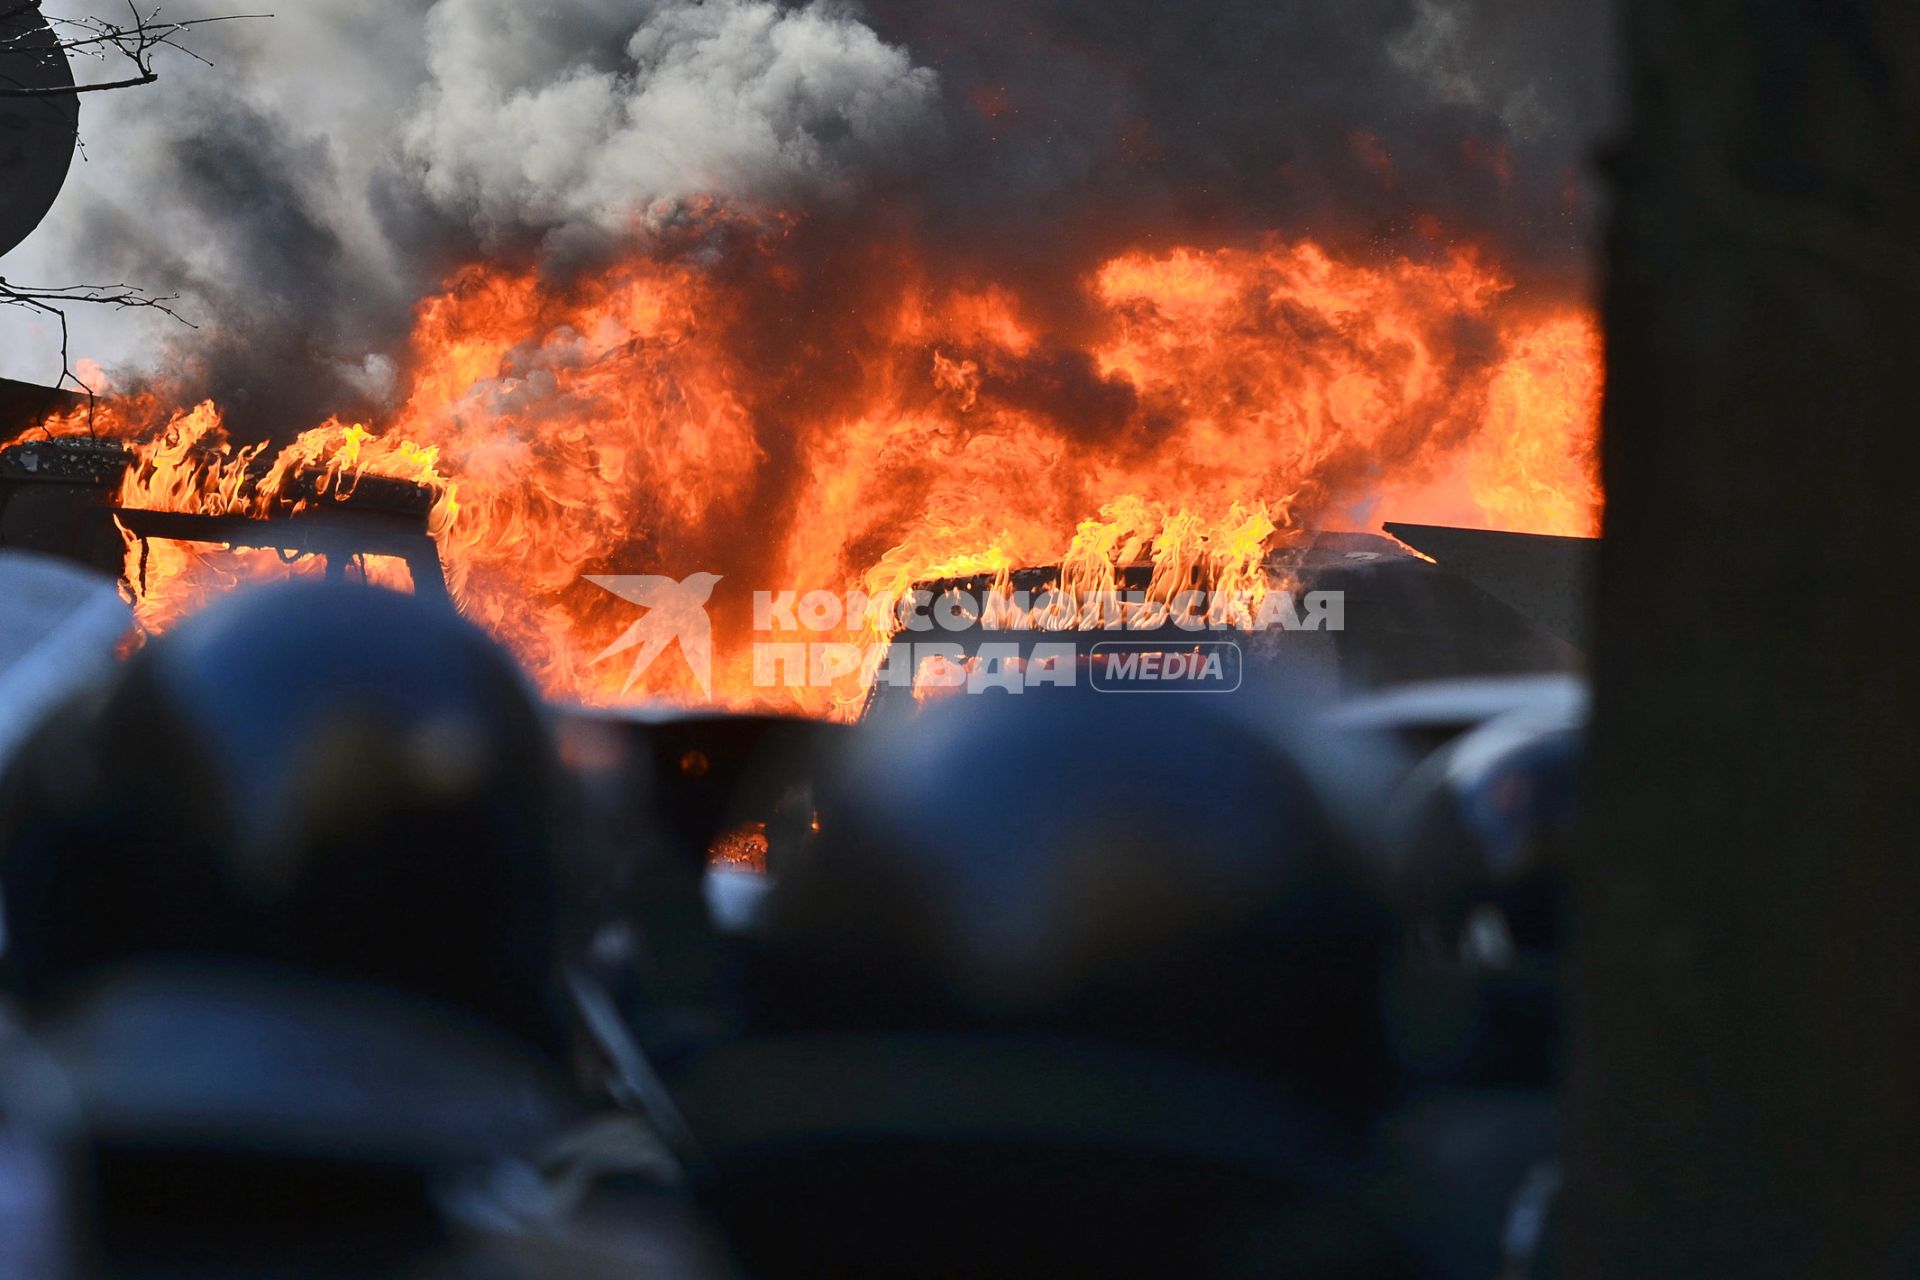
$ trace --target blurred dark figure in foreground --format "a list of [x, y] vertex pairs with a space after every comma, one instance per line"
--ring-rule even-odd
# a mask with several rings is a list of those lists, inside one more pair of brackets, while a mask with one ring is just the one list
[[1405, 1237], [1417, 1243], [1428, 1274], [1445, 1280], [1558, 1274], [1562, 1126], [1557, 1096], [1564, 1039], [1564, 943], [1568, 863], [1578, 810], [1576, 781], [1584, 746], [1585, 702], [1576, 690], [1516, 688], [1515, 704], [1428, 753], [1396, 788], [1386, 821], [1390, 895], [1407, 929], [1407, 943], [1387, 975], [1384, 1012], [1407, 1085], [1378, 1125], [1370, 1198]]
[[1295, 698], [956, 698], [856, 738], [819, 789], [819, 838], [783, 864], [750, 947], [748, 1035], [677, 1065], [671, 1076], [712, 1167], [716, 1210], [757, 1275], [1419, 1276], [1439, 1280], [1551, 1276], [1557, 1186], [1560, 899], [1580, 710], [1516, 685], [1501, 716], [1479, 709], [1450, 729], [1396, 734]]
[[538, 706], [508, 658], [450, 610], [395, 593], [308, 584], [242, 594], [191, 619], [138, 655], [91, 713], [63, 718], [21, 762], [19, 783], [38, 803], [38, 818], [14, 828], [6, 868], [7, 971], [20, 998], [40, 1008], [110, 970], [144, 957], [247, 960], [410, 992], [493, 1025], [530, 1045], [558, 1051], [562, 1021], [551, 983], [560, 900], [556, 877], [560, 790]]
[[244, 594], [206, 611], [136, 655], [113, 686], [57, 714], [20, 756], [5, 791], [5, 960], [13, 989], [75, 1095], [86, 1143], [80, 1203], [92, 1265], [105, 1275], [462, 1275], [486, 1262], [485, 1274], [595, 1274], [580, 1258], [561, 1265], [510, 1228], [543, 1216], [545, 1185], [530, 1171], [519, 1194], [501, 1191], [558, 1139], [576, 1104], [562, 1080], [570, 1038], [558, 976], [565, 792], [539, 705], [506, 655], [445, 606], [373, 589], [304, 585]]
[[[1443, 731], [1277, 696], [1150, 698], [1077, 694], [955, 699], [893, 723], [797, 737], [742, 720], [570, 718], [556, 751], [548, 716], [504, 655], [444, 606], [364, 588], [308, 585], [242, 595], [180, 626], [44, 719], [0, 782], [6, 973], [34, 1042], [0, 1046], [0, 1210], [52, 1225], [30, 1244], [78, 1276], [734, 1276], [839, 1276], [1539, 1277], [1551, 1274], [1558, 1195], [1559, 889], [1581, 715], [1523, 690]], [[748, 800], [764, 809], [768, 873], [739, 921], [710, 914], [696, 859]], [[720, 759], [731, 739], [772, 771]]]
[[782, 871], [758, 945], [754, 1034], [686, 1066], [675, 1081], [716, 1169], [720, 1214], [759, 1275], [1388, 1275], [1408, 1273], [1357, 1197], [1368, 1121], [1396, 1078], [1378, 1010], [1379, 975], [1399, 941], [1354, 834], [1339, 818], [1354, 807], [1286, 743], [1201, 698], [955, 698], [856, 744], [821, 797], [819, 843]]

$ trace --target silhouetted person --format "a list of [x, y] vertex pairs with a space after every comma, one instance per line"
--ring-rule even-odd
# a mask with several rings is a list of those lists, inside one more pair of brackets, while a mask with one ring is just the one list
[[1366, 1127], [1395, 1074], [1379, 1022], [1379, 974], [1397, 933], [1314, 772], [1253, 720], [1198, 696], [1023, 696], [956, 698], [872, 733], [821, 791], [819, 842], [781, 871], [759, 947], [759, 1035], [688, 1066], [676, 1082], [717, 1170], [717, 1207], [752, 1265], [767, 1275], [1400, 1275], [1397, 1244], [1346, 1195], [1358, 1176]]
[[13, 832], [6, 867], [8, 960], [16, 988], [28, 1001], [44, 1001], [104, 968], [144, 955], [242, 957], [388, 986], [465, 1010], [532, 1043], [555, 1045], [560, 1021], [551, 983], [559, 904], [554, 872], [561, 791], [538, 704], [509, 658], [449, 608], [395, 593], [315, 584], [243, 593], [190, 619], [134, 657], [82, 744], [23, 762], [44, 801], [38, 819]]
[[367, 588], [312, 584], [262, 590], [222, 601], [137, 653], [110, 691], [47, 725], [8, 779], [4, 903], [8, 972], [41, 1037], [70, 1079], [86, 1131], [93, 1262], [105, 1275], [407, 1275], [458, 1256], [461, 1227], [443, 1211], [461, 1185], [486, 1185], [503, 1158], [532, 1159], [573, 1110], [559, 1072], [569, 1038], [557, 970], [562, 786], [539, 703], [506, 654], [444, 605]]
[[1583, 706], [1520, 708], [1489, 721], [1434, 752], [1413, 771], [1395, 799], [1393, 882], [1413, 938], [1389, 980], [1388, 1022], [1411, 1081], [1404, 1099], [1380, 1125], [1374, 1201], [1418, 1248], [1437, 1280], [1465, 1280], [1497, 1274], [1515, 1280], [1557, 1273], [1562, 1128], [1557, 1097], [1564, 1036], [1564, 922], [1567, 864], [1578, 808], [1578, 776], [1584, 741]]

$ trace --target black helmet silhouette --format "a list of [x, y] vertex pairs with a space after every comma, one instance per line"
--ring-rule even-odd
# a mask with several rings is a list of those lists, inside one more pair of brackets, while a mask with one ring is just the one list
[[774, 890], [770, 940], [774, 1017], [803, 1022], [967, 1023], [1055, 1030], [1234, 1061], [1346, 1092], [1375, 1082], [1376, 976], [1393, 924], [1359, 875], [1359, 855], [1330, 813], [1326, 789], [1289, 747], [1239, 713], [1199, 696], [1106, 695], [1052, 698], [956, 698], [879, 732], [854, 752], [822, 799], [820, 846]]
[[217, 603], [133, 657], [117, 687], [94, 708], [55, 722], [17, 768], [12, 788], [17, 809], [3, 875], [8, 969], [22, 997], [42, 1002], [115, 965], [144, 958], [235, 957], [394, 990], [454, 1007], [525, 1039], [551, 1044], [559, 1021], [550, 1008], [558, 900], [556, 860], [561, 795], [541, 707], [508, 656], [444, 604], [380, 590], [316, 582], [251, 591]]

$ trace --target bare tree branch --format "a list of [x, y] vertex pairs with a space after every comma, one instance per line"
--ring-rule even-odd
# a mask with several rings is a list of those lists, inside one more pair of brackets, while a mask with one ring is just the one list
[[[117, 56], [131, 66], [133, 72], [116, 79], [50, 87], [26, 84], [0, 73], [0, 98], [49, 98], [130, 88], [152, 83], [159, 78], [153, 60], [160, 49], [172, 49], [210, 67], [212, 62], [180, 41], [193, 29], [215, 23], [274, 16], [270, 14], [233, 14], [177, 21], [162, 20], [159, 4], [144, 12], [134, 0], [126, 0], [130, 21], [126, 24], [95, 15], [74, 19], [44, 16], [41, 0], [0, 0], [0, 28], [27, 14], [44, 18], [44, 23], [29, 22], [0, 35], [0, 54], [13, 53], [39, 59], [84, 57], [103, 63]], [[90, 424], [95, 391], [72, 368], [67, 306], [77, 304], [155, 310], [189, 327], [195, 327], [174, 309], [178, 294], [156, 295], [128, 284], [83, 284], [43, 287], [15, 285], [0, 276], [0, 306], [19, 307], [54, 317], [60, 328], [61, 374], [55, 386], [73, 386], [88, 395]]]
[[158, 79], [157, 74], [150, 72], [143, 75], [116, 81], [82, 84], [69, 87], [62, 86], [40, 87], [20, 87], [0, 85], [0, 98], [67, 97], [85, 93], [126, 88], [152, 83]]
[[[50, 45], [26, 44], [40, 33], [37, 26], [0, 39], [0, 51], [10, 46], [37, 56], [88, 57], [103, 62], [116, 55], [132, 66], [132, 73], [113, 80], [65, 86], [24, 86], [0, 76], [0, 97], [55, 97], [128, 88], [152, 83], [159, 78], [152, 59], [161, 48], [172, 49], [210, 66], [207, 59], [180, 41], [180, 37], [195, 28], [223, 22], [268, 17], [272, 14], [234, 14], [178, 21], [162, 20], [159, 6], [144, 12], [128, 0], [130, 22], [124, 23], [93, 16], [76, 19], [47, 18], [47, 26], [53, 30], [56, 42]], [[16, 0], [0, 9], [0, 22], [40, 9], [42, 0]]]
[[61, 375], [54, 385], [60, 389], [71, 385], [88, 397], [88, 420], [91, 427], [95, 388], [78, 376], [71, 364], [69, 322], [63, 305], [78, 303], [111, 306], [117, 310], [144, 309], [157, 311], [191, 328], [196, 327], [173, 308], [177, 295], [153, 295], [135, 286], [124, 284], [88, 284], [42, 287], [16, 285], [0, 276], [0, 306], [22, 307], [51, 316], [59, 323], [60, 332]]

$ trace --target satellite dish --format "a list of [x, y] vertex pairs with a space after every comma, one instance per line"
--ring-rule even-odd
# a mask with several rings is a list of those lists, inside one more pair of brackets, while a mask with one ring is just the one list
[[0, 88], [50, 91], [30, 96], [0, 96], [0, 255], [11, 251], [35, 228], [50, 209], [65, 180], [76, 144], [79, 103], [69, 65], [58, 39], [37, 5], [0, 2], [0, 78]]

